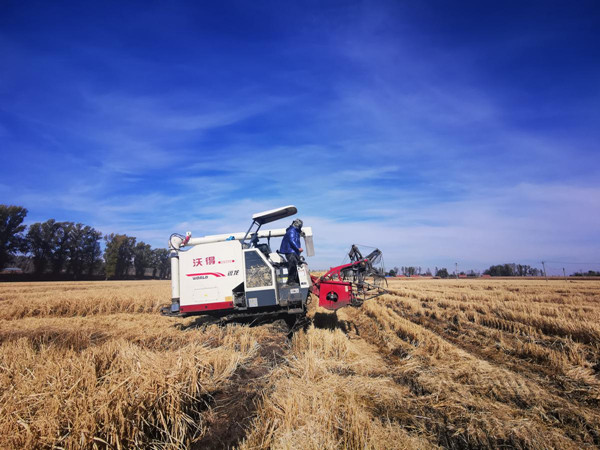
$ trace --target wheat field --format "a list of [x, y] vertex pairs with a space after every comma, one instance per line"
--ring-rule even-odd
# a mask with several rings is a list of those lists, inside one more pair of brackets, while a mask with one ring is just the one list
[[42, 283], [0, 283], [0, 448], [350, 448], [596, 448], [600, 446], [600, 281], [487, 280], [391, 280], [388, 294], [365, 303], [362, 308], [344, 308], [336, 314], [311, 306], [309, 326], [291, 334], [283, 321], [215, 324], [205, 318], [176, 319], [159, 316], [159, 308], [170, 300], [170, 284], [162, 281]]

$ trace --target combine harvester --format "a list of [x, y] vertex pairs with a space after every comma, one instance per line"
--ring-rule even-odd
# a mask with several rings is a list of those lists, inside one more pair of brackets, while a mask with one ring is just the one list
[[[286, 207], [254, 214], [249, 229], [245, 232], [230, 234], [193, 237], [189, 231], [185, 236], [174, 233], [169, 240], [171, 264], [172, 305], [161, 310], [164, 315], [180, 317], [195, 315], [208, 315], [220, 318], [258, 316], [274, 314], [285, 314], [288, 322], [304, 318], [311, 292], [319, 298], [319, 305], [332, 311], [345, 306], [360, 306], [365, 300], [379, 296], [385, 292], [383, 286], [386, 282], [382, 269], [374, 266], [382, 261], [381, 252], [377, 248], [364, 258], [356, 245], [352, 246], [349, 254], [350, 262], [331, 269], [321, 277], [311, 276], [304, 258], [297, 267], [299, 283], [287, 283], [289, 263], [281, 253], [271, 251], [270, 238], [283, 237], [287, 229], [260, 230], [263, 225], [297, 214], [296, 206]], [[304, 227], [301, 232], [304, 242], [307, 256], [314, 256], [313, 236], [311, 227]]]

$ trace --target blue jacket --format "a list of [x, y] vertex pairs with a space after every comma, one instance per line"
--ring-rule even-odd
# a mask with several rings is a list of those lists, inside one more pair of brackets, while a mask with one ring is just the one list
[[280, 250], [281, 253], [295, 253], [300, 256], [300, 234], [299, 230], [292, 226], [290, 226], [286, 229], [286, 233], [282, 240]]

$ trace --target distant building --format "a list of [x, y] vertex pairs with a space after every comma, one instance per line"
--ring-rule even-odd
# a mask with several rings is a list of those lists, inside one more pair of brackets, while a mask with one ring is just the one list
[[6, 268], [1, 271], [0, 270], [0, 274], [22, 274], [23, 272], [24, 271], [20, 268], [14, 267], [8, 267], [10, 268]]

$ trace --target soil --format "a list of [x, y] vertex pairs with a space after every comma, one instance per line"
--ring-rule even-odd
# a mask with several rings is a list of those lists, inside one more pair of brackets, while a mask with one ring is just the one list
[[232, 378], [228, 388], [218, 392], [214, 395], [209, 403], [210, 411], [206, 418], [208, 431], [202, 438], [193, 444], [192, 449], [220, 449], [236, 447], [243, 439], [254, 418], [257, 405], [263, 395], [269, 388], [267, 381], [270, 373], [279, 365], [285, 363], [285, 356], [289, 349], [289, 341], [287, 337], [288, 326], [281, 319], [273, 323], [267, 325], [271, 332], [267, 340], [261, 343], [257, 356], [245, 365], [239, 367]]

